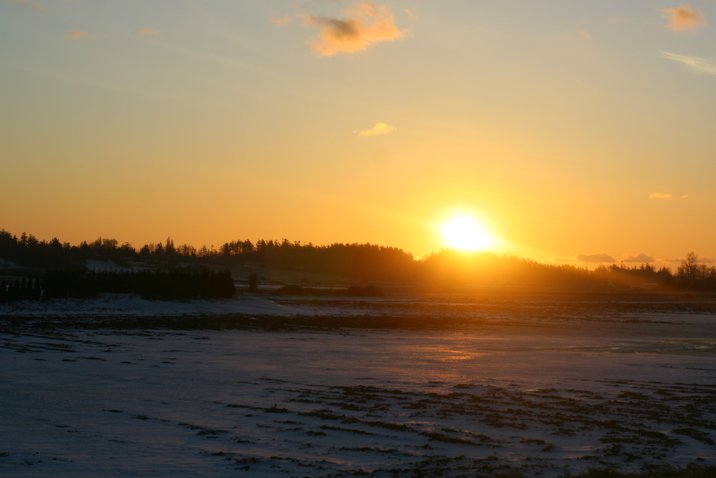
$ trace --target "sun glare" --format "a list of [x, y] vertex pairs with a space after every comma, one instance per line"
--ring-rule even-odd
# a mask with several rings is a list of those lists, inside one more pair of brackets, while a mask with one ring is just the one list
[[491, 250], [495, 248], [497, 244], [495, 237], [475, 217], [466, 214], [462, 214], [451, 217], [441, 224], [440, 229], [443, 243], [447, 248], [466, 252], [470, 252]]

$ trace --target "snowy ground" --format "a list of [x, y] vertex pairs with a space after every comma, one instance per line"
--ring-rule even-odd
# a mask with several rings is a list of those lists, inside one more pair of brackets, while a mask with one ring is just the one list
[[240, 296], [232, 299], [220, 300], [197, 300], [175, 301], [147, 300], [130, 294], [105, 294], [97, 298], [89, 299], [55, 299], [43, 301], [34, 300], [4, 303], [0, 303], [0, 318], [79, 318], [134, 317], [165, 317], [238, 314], [253, 315], [289, 316], [300, 313], [297, 309], [279, 304], [273, 301], [255, 296]]
[[[69, 304], [49, 322], [28, 304], [0, 311], [0, 476], [122, 477], [267, 476], [457, 476], [488, 476], [506, 471], [520, 471], [526, 476], [558, 476], [562, 470], [578, 471], [608, 465], [636, 471], [646, 464], [716, 463], [716, 315], [691, 308], [623, 305], [599, 307], [588, 304], [483, 304], [454, 301], [314, 301], [247, 298], [224, 303], [136, 304], [137, 299], [115, 297], [135, 304], [121, 321], [101, 321], [113, 315], [96, 305]], [[160, 321], [144, 328], [141, 318], [148, 309], [170, 318], [172, 306], [199, 316], [206, 309], [227, 307], [238, 316], [223, 330], [205, 328], [178, 329]]]

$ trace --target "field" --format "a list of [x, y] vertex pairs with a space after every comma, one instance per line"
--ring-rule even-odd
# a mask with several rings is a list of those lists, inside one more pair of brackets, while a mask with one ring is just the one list
[[62, 301], [46, 305], [21, 304], [0, 309], [0, 475], [18, 477], [55, 476], [75, 477], [304, 476], [560, 476], [607, 468], [631, 474], [655, 466], [713, 465], [716, 461], [716, 310], [713, 302], [686, 298], [659, 301], [628, 298], [574, 298], [507, 300], [470, 299], [456, 295], [360, 299], [247, 297], [215, 303], [157, 303], [125, 297], [108, 297], [89, 302]]

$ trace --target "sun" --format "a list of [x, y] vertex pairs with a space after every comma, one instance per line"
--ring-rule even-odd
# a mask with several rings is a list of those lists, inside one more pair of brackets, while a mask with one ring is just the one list
[[486, 251], [497, 248], [497, 240], [481, 222], [474, 216], [467, 214], [459, 214], [451, 217], [442, 223], [439, 228], [443, 244], [450, 249], [466, 252]]

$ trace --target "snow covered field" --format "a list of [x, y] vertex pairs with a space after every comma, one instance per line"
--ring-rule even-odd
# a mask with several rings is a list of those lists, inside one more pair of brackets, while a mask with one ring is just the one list
[[[714, 313], [643, 306], [594, 307], [588, 304], [530, 304], [522, 305], [396, 300], [335, 301], [246, 298], [219, 304], [140, 304], [131, 298], [111, 298], [104, 304], [72, 303], [46, 306], [50, 322], [28, 304], [0, 310], [0, 476], [122, 477], [271, 476], [460, 476], [516, 471], [528, 476], [558, 476], [563, 469], [574, 472], [609, 465], [625, 470], [639, 470], [645, 464], [716, 463], [716, 317]], [[143, 315], [193, 316], [218, 310], [237, 315], [222, 328], [175, 327], [168, 321], [142, 326]], [[101, 320], [116, 316], [117, 309], [126, 313], [117, 320]], [[112, 301], [128, 300], [123, 309]]]

